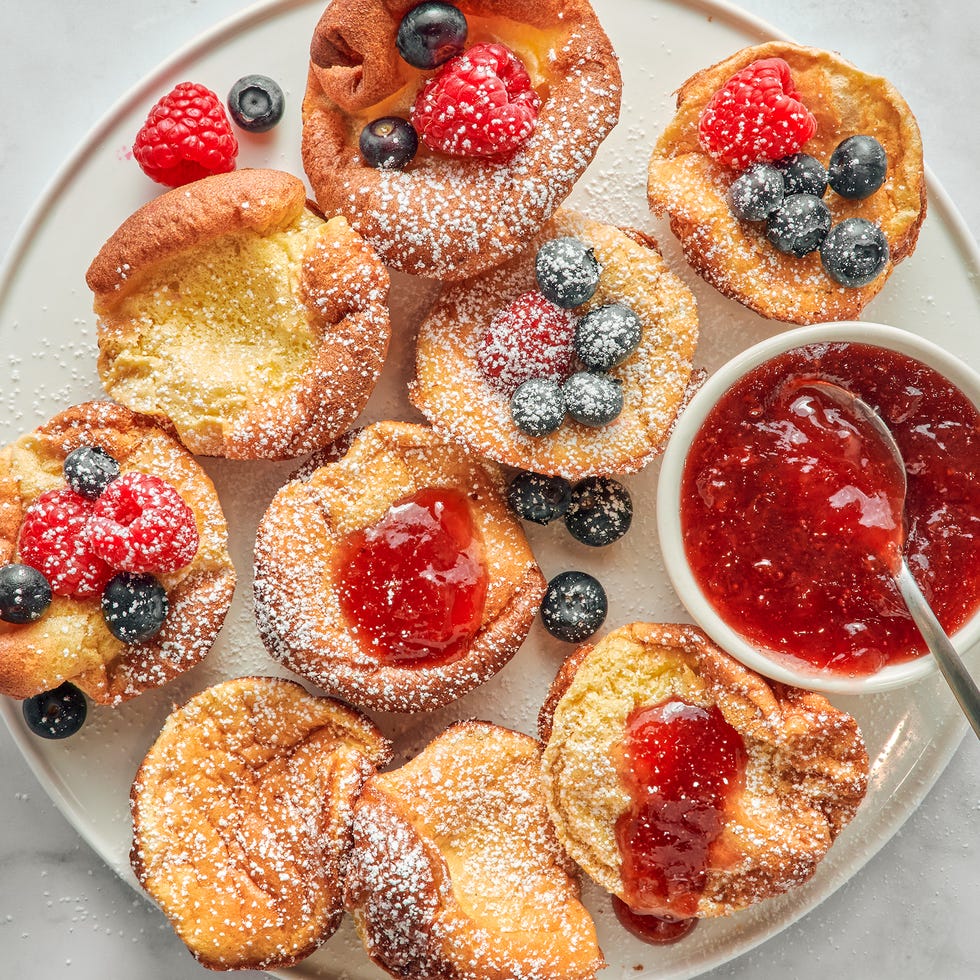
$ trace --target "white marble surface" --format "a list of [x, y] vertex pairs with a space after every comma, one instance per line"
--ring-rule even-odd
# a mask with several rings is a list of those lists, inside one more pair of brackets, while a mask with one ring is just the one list
[[[708, 975], [714, 978], [822, 978], [829, 975], [912, 978], [934, 975], [955, 980], [980, 977], [980, 745], [969, 735], [932, 792], [895, 838], [851, 881], [809, 916], [752, 952]], [[234, 0], [5, 0], [3, 43], [6, 95], [0, 137], [0, 240], [5, 246], [66, 155], [125, 90], [195, 34], [245, 5]], [[82, 980], [127, 977], [180, 980], [210, 975], [194, 963], [156, 910], [122, 883], [77, 836], [39, 787], [4, 729], [0, 732], [0, 975], [25, 979], [62, 976]], [[980, 198], [976, 188], [980, 143], [975, 106], [980, 80], [980, 8], [974, 0], [952, 0], [942, 5], [880, 0], [747, 0], [741, 6], [800, 40], [839, 51], [868, 70], [888, 75], [898, 84], [920, 120], [929, 163], [958, 206], [975, 238], [980, 234]]]

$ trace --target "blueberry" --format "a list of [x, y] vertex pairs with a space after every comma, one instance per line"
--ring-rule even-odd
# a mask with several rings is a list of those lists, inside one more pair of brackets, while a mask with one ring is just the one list
[[802, 257], [818, 248], [831, 228], [831, 212], [819, 197], [809, 194], [795, 194], [783, 199], [783, 204], [768, 216], [765, 234], [772, 245], [782, 252]]
[[608, 609], [606, 593], [601, 584], [592, 576], [580, 571], [568, 571], [559, 574], [549, 582], [540, 610], [543, 625], [554, 637], [567, 642], [580, 642], [592, 635], [604, 622]]
[[362, 129], [359, 139], [360, 152], [368, 165], [380, 169], [403, 169], [414, 157], [418, 148], [418, 136], [415, 129], [408, 120], [398, 117], [383, 117], [371, 122]]
[[466, 18], [456, 6], [442, 2], [423, 2], [406, 13], [400, 23], [396, 38], [396, 46], [403, 59], [413, 67], [425, 70], [436, 68], [464, 49], [468, 31]]
[[548, 241], [541, 246], [536, 255], [535, 270], [539, 289], [547, 299], [561, 308], [570, 309], [588, 301], [594, 294], [600, 279], [601, 267], [591, 247], [572, 237], [564, 237]]
[[160, 631], [167, 616], [169, 604], [165, 589], [154, 576], [147, 574], [121, 573], [110, 580], [104, 591], [101, 604], [104, 619], [111, 633], [126, 644], [137, 643], [152, 637]]
[[511, 412], [514, 423], [522, 432], [535, 437], [545, 436], [557, 430], [563, 422], [566, 412], [566, 405], [561, 386], [551, 379], [545, 378], [532, 378], [522, 383], [513, 394], [511, 401]]
[[636, 349], [640, 341], [642, 330], [642, 323], [638, 315], [631, 309], [623, 304], [616, 303], [604, 305], [592, 310], [580, 319], [576, 326], [575, 341], [576, 354], [589, 369], [604, 371], [611, 369], [626, 360]]
[[228, 106], [231, 117], [238, 126], [247, 131], [257, 133], [265, 132], [274, 127], [282, 118], [285, 105], [284, 95], [280, 86], [272, 79], [264, 75], [252, 74], [240, 78], [233, 86], [228, 97]]
[[24, 624], [36, 621], [47, 611], [52, 599], [52, 591], [46, 578], [41, 572], [30, 566], [14, 563], [0, 566], [0, 621], [16, 624]]
[[591, 427], [601, 427], [613, 421], [622, 411], [624, 401], [621, 381], [609, 375], [589, 372], [578, 372], [570, 377], [562, 388], [568, 413], [578, 422]]
[[833, 227], [822, 244], [820, 251], [823, 266], [828, 275], [841, 285], [848, 287], [859, 287], [868, 284], [882, 272], [889, 258], [889, 247], [886, 237], [878, 226], [863, 218], [847, 218]]
[[55, 689], [26, 699], [23, 703], [23, 715], [26, 723], [34, 734], [47, 739], [62, 739], [75, 734], [83, 726], [87, 712], [87, 704], [84, 694], [71, 683], [65, 682]]
[[632, 521], [633, 509], [631, 497], [627, 488], [617, 481], [606, 477], [592, 477], [580, 481], [572, 488], [570, 505], [564, 519], [567, 528], [574, 538], [587, 545], [597, 547], [608, 545], [622, 537], [629, 529]]
[[507, 498], [510, 506], [520, 518], [542, 525], [546, 525], [563, 516], [569, 505], [571, 498], [571, 487], [567, 480], [559, 476], [548, 476], [531, 472], [520, 472], [511, 482], [508, 488]]
[[842, 141], [834, 151], [830, 159], [828, 170], [830, 188], [846, 199], [862, 199], [869, 196], [881, 187], [884, 181], [887, 167], [887, 154], [880, 142], [872, 136], [856, 135]]
[[90, 500], [96, 500], [109, 484], [120, 475], [120, 465], [110, 454], [100, 447], [87, 445], [78, 447], [66, 456], [63, 466], [64, 475], [70, 488], [83, 497]]
[[828, 174], [823, 165], [813, 156], [803, 153], [795, 153], [776, 161], [773, 165], [782, 175], [785, 196], [803, 193], [821, 197], [825, 194], [828, 186]]
[[751, 166], [732, 182], [728, 192], [728, 201], [731, 212], [738, 219], [744, 221], [762, 221], [776, 208], [781, 204], [784, 196], [784, 184], [782, 175], [770, 164], [758, 163]]

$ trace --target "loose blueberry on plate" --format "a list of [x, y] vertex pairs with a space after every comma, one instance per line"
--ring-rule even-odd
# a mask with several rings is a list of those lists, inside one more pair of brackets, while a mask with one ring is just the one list
[[283, 116], [285, 104], [283, 91], [276, 81], [266, 76], [257, 74], [252, 74], [240, 78], [233, 86], [228, 97], [229, 112], [234, 122], [241, 128], [249, 132], [258, 133], [266, 132], [277, 124]]
[[602, 305], [581, 318], [576, 326], [575, 347], [577, 355], [588, 368], [600, 371], [606, 371], [622, 363], [635, 351], [639, 344], [642, 332], [642, 323], [638, 315], [630, 308], [620, 303]]
[[583, 371], [572, 375], [565, 383], [562, 390], [568, 414], [582, 424], [592, 427], [601, 427], [613, 421], [622, 411], [624, 400], [621, 382], [610, 375]]
[[823, 266], [828, 275], [845, 287], [861, 287], [871, 282], [882, 272], [889, 258], [889, 249], [886, 237], [878, 226], [863, 218], [847, 218], [833, 227], [821, 246], [820, 253]]
[[587, 302], [594, 294], [600, 279], [601, 267], [591, 247], [572, 237], [563, 237], [543, 243], [537, 254], [535, 264], [536, 277], [540, 291], [554, 304], [564, 309], [569, 309]]
[[134, 644], [150, 638], [159, 632], [165, 622], [169, 606], [166, 590], [154, 576], [143, 573], [121, 573], [110, 580], [104, 591], [101, 604], [104, 619], [111, 633], [126, 644]]
[[597, 579], [581, 571], [568, 571], [559, 574], [549, 582], [540, 610], [543, 625], [555, 638], [568, 642], [582, 642], [598, 630], [606, 618], [608, 603], [605, 591]]
[[120, 465], [110, 454], [100, 447], [87, 445], [78, 447], [66, 456], [63, 466], [64, 475], [69, 487], [81, 496], [89, 500], [96, 500], [110, 483], [120, 475]]
[[402, 169], [413, 159], [418, 149], [418, 136], [413, 126], [408, 120], [398, 117], [382, 117], [366, 125], [361, 132], [359, 139], [359, 149], [367, 165], [380, 169]]
[[771, 164], [755, 163], [734, 180], [729, 189], [728, 196], [729, 208], [735, 217], [743, 221], [762, 221], [782, 203], [784, 195], [784, 182], [782, 174]]
[[542, 525], [546, 525], [563, 516], [568, 508], [571, 498], [571, 486], [567, 480], [559, 476], [548, 476], [531, 472], [520, 472], [509, 484], [507, 497], [510, 507], [520, 518]]
[[887, 154], [880, 142], [872, 136], [855, 135], [841, 142], [831, 156], [828, 169], [830, 187], [841, 196], [848, 199], [864, 199], [880, 188], [884, 182], [887, 168]]
[[52, 599], [52, 591], [46, 578], [39, 570], [24, 564], [12, 563], [0, 567], [0, 620], [14, 624], [25, 624], [36, 621], [47, 611]]
[[63, 739], [75, 734], [83, 726], [87, 712], [87, 704], [84, 694], [71, 683], [65, 682], [54, 690], [33, 696], [24, 700], [22, 709], [25, 722], [33, 733], [47, 739]]
[[785, 198], [782, 205], [770, 214], [767, 220], [766, 235], [771, 244], [780, 251], [802, 257], [816, 250], [829, 232], [832, 221], [830, 211], [821, 199], [812, 194], [796, 194]]
[[821, 197], [825, 194], [828, 186], [828, 172], [821, 163], [811, 155], [799, 152], [776, 161], [773, 165], [782, 175], [785, 196], [803, 193]]
[[423, 2], [406, 13], [400, 22], [396, 38], [396, 46], [402, 58], [413, 67], [425, 70], [436, 68], [464, 50], [468, 29], [466, 18], [456, 6], [442, 2]]
[[617, 481], [606, 477], [591, 477], [577, 482], [571, 491], [571, 500], [564, 520], [567, 528], [574, 538], [587, 545], [597, 547], [608, 545], [622, 537], [629, 529], [632, 521], [633, 511], [631, 496], [627, 488]]
[[514, 393], [511, 399], [511, 413], [515, 426], [526, 434], [537, 437], [545, 436], [557, 430], [564, 420], [566, 412], [566, 403], [561, 386], [556, 382], [547, 378], [532, 378], [522, 383]]

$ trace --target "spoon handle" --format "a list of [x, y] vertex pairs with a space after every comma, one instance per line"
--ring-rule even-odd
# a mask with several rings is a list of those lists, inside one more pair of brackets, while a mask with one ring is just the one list
[[903, 559], [897, 578], [899, 589], [917, 626], [961, 708], [971, 724], [976, 735], [980, 738], [980, 691], [970, 675], [918, 586], [906, 562]]

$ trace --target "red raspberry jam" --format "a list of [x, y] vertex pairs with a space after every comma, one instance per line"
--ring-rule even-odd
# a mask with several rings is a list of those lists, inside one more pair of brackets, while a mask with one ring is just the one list
[[672, 698], [654, 706], [641, 707], [630, 716], [618, 754], [619, 774], [632, 800], [631, 806], [618, 820], [616, 830], [629, 917], [623, 925], [648, 942], [673, 942], [694, 927], [678, 923], [695, 915], [713, 857], [713, 846], [723, 830], [727, 802], [743, 786], [746, 755], [743, 740], [714, 704], [707, 709]]
[[350, 625], [383, 664], [407, 667], [436, 666], [454, 661], [463, 655], [482, 624], [488, 581], [482, 540], [465, 495], [457, 490], [429, 488], [394, 503], [376, 524], [350, 535], [338, 557], [340, 606]]
[[618, 920], [623, 927], [638, 939], [652, 945], [667, 945], [675, 943], [689, 934], [696, 926], [700, 920], [694, 917], [676, 919], [651, 913], [638, 912], [617, 897], [612, 895], [612, 906]]
[[828, 397], [802, 385], [800, 379], [823, 378], [849, 389], [873, 406], [889, 425], [907, 465], [904, 556], [947, 632], [958, 630], [980, 606], [980, 415], [970, 399], [933, 369], [901, 353], [864, 344], [832, 343], [793, 349], [757, 367], [729, 389], [705, 420], [686, 461], [682, 484], [681, 524], [688, 561], [701, 588], [720, 616], [748, 640], [799, 666], [863, 676], [924, 653], [926, 648], [902, 601], [891, 572], [903, 538], [896, 478], [877, 448], [881, 443]]

